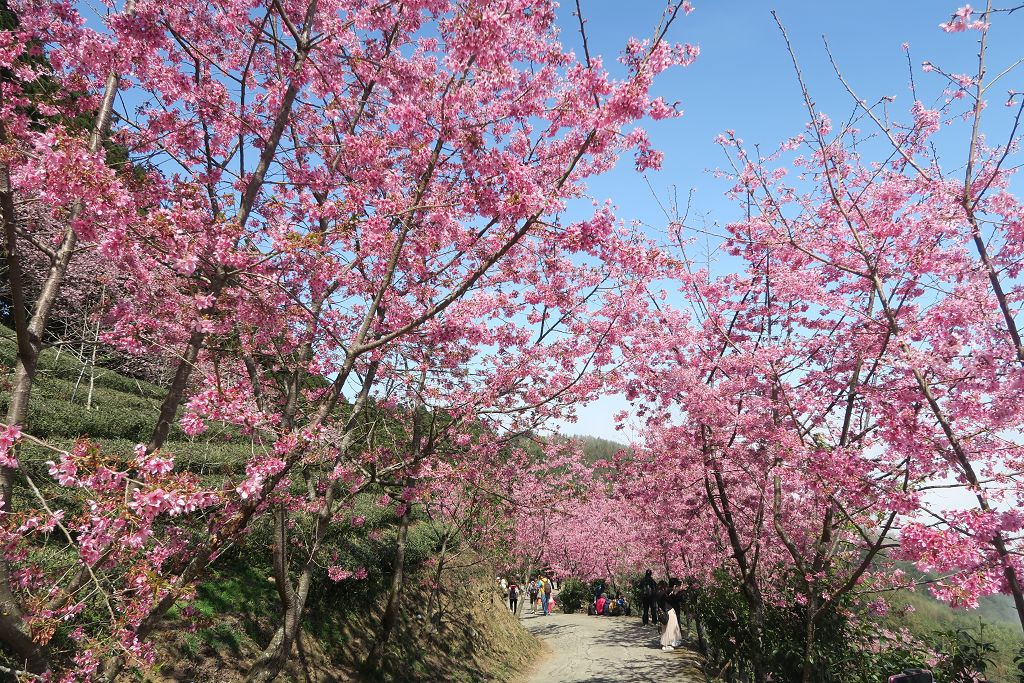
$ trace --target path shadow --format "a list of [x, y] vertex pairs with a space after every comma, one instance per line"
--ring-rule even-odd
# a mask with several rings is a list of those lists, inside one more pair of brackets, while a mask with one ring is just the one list
[[[669, 680], [704, 681], [703, 660], [700, 654], [686, 645], [670, 653], [661, 651], [660, 630], [650, 625], [644, 626], [638, 617], [611, 617], [585, 616], [587, 620], [594, 618], [597, 629], [588, 630], [587, 639], [596, 645], [618, 652], [625, 650], [645, 653], [636, 659], [602, 656], [597, 656], [589, 661], [598, 671], [584, 679], [572, 679], [594, 683], [643, 683]], [[587, 628], [572, 623], [573, 627]]]
[[644, 626], [639, 619], [630, 617], [601, 617], [595, 616], [590, 618], [602, 620], [602, 628], [595, 636], [594, 640], [599, 643], [607, 645], [615, 645], [660, 650], [662, 646], [660, 640], [660, 630], [650, 625]]
[[524, 624], [528, 631], [537, 637], [542, 639], [564, 634], [568, 634], [578, 629], [575, 625], [569, 624], [548, 623], [546, 624], [532, 624], [528, 625]]

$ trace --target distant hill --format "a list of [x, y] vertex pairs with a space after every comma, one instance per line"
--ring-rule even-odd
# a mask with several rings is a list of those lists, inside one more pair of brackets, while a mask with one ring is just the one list
[[1020, 622], [1011, 596], [999, 594], [982, 598], [976, 613], [982, 620], [995, 624], [1005, 624], [1020, 632]]
[[609, 460], [618, 452], [623, 450], [630, 451], [630, 447], [621, 443], [603, 438], [586, 435], [572, 435], [565, 437], [580, 444], [584, 454], [584, 458], [587, 463], [593, 463], [602, 460]]
[[[953, 608], [933, 597], [926, 587], [922, 586], [915, 591], [900, 590], [885, 596], [892, 609], [884, 621], [891, 627], [906, 627], [910, 631], [927, 642], [941, 631], [963, 630], [978, 638], [991, 642], [995, 647], [992, 657], [992, 665], [987, 672], [989, 680], [1009, 683], [1017, 679], [1018, 671], [1013, 660], [1024, 645], [1024, 636], [1012, 599], [1006, 595], [994, 595], [981, 598], [977, 609], [970, 610]], [[917, 579], [928, 578], [910, 564], [901, 562], [897, 565], [910, 576]]]

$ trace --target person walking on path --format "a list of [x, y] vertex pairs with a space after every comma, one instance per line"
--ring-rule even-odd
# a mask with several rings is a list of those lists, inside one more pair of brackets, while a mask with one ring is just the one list
[[640, 583], [640, 589], [642, 604], [642, 622], [645, 627], [648, 623], [648, 617], [649, 613], [656, 627], [659, 626], [657, 599], [657, 585], [653, 577], [652, 569], [647, 569], [645, 575]]
[[544, 616], [549, 616], [549, 603], [551, 599], [552, 591], [552, 582], [545, 576], [541, 578], [541, 598]]
[[596, 618], [585, 614], [562, 614], [561, 610], [553, 609], [551, 617], [542, 619], [528, 618], [523, 621], [523, 627], [545, 642], [550, 653], [539, 661], [532, 673], [522, 683], [576, 683], [595, 682], [610, 683], [614, 681], [634, 683], [706, 683], [701, 669], [703, 659], [698, 653], [687, 648], [678, 648], [671, 652], [661, 650], [661, 645], [648, 629], [637, 628], [639, 619]]
[[519, 594], [519, 588], [517, 584], [511, 583], [508, 589], [508, 600], [510, 609], [513, 614], [517, 613]]
[[535, 613], [539, 596], [538, 583], [536, 579], [532, 579], [528, 585], [531, 613]]
[[670, 579], [668, 589], [665, 593], [661, 606], [668, 617], [661, 638], [662, 651], [671, 651], [682, 645], [682, 634], [677, 614], [681, 592], [681, 582], [677, 579]]

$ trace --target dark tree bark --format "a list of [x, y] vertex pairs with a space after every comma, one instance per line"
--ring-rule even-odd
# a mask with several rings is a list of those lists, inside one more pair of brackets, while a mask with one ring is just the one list
[[388, 593], [388, 598], [381, 622], [381, 627], [366, 659], [365, 666], [369, 669], [379, 669], [384, 660], [384, 654], [398, 621], [401, 595], [404, 583], [406, 549], [411, 515], [411, 506], [407, 506], [406, 510], [401, 519], [396, 544], [396, 550], [393, 567], [393, 571]]

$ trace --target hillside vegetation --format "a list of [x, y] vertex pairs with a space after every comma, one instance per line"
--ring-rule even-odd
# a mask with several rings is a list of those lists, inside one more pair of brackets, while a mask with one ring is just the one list
[[[904, 627], [911, 633], [926, 642], [946, 641], [946, 647], [954, 643], [972, 648], [972, 641], [993, 646], [987, 656], [991, 663], [986, 673], [991, 681], [1017, 681], [1024, 673], [1024, 638], [1011, 598], [1005, 595], [982, 596], [976, 609], [958, 609], [936, 599], [923, 587], [913, 592], [900, 590], [886, 597], [890, 610], [881, 623], [893, 629]], [[901, 563], [901, 567], [911, 576], [921, 576], [912, 566]]]
[[[314, 585], [306, 628], [297, 644], [299, 652], [284, 673], [288, 680], [319, 681], [501, 681], [510, 680], [535, 656], [539, 645], [508, 612], [493, 586], [494, 568], [456, 538], [448, 540], [448, 553], [455, 568], [445, 573], [436, 591], [431, 589], [440, 530], [429, 520], [419, 519], [410, 526], [405, 558], [406, 588], [402, 593], [399, 620], [385, 660], [368, 669], [364, 663], [379, 626], [395, 553], [396, 518], [373, 503], [373, 495], [363, 493], [355, 503], [353, 512], [366, 520], [361, 528], [331, 539], [328, 553], [336, 563], [367, 568], [366, 579], [334, 582], [321, 570]], [[265, 647], [281, 617], [270, 558], [271, 526], [268, 521], [255, 525], [243, 543], [231, 547], [191, 604], [176, 606], [154, 639], [161, 656], [146, 677], [156, 680], [227, 682], [243, 679], [251, 660]], [[44, 350], [25, 431], [61, 449], [86, 435], [107, 454], [130, 455], [137, 443], [146, 441], [165, 391], [158, 386], [96, 366], [90, 398], [89, 372], [73, 354]], [[240, 475], [251, 446], [228, 430], [213, 430], [194, 440], [175, 428], [164, 450], [175, 455], [176, 468], [189, 470], [214, 483]], [[47, 471], [55, 452], [30, 442], [23, 444], [21, 466], [46, 493], [55, 497], [71, 516], [82, 502], [59, 494]], [[0, 365], [6, 382], [14, 362], [15, 347], [10, 329], [0, 327]], [[10, 395], [0, 392], [0, 408], [5, 408]]]
[[624, 450], [628, 451], [629, 447], [624, 444], [611, 440], [599, 437], [588, 435], [574, 435], [566, 437], [568, 440], [576, 442], [580, 447], [583, 453], [583, 458], [586, 463], [591, 464], [599, 461], [610, 460], [617, 453]]

